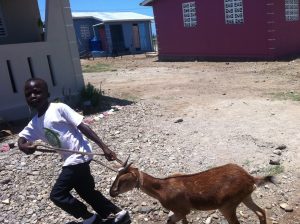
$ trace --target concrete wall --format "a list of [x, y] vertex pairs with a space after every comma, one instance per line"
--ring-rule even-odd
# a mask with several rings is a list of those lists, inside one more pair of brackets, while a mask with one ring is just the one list
[[[52, 98], [63, 97], [63, 95], [76, 95], [84, 85], [74, 29], [69, 3], [67, 0], [47, 0], [46, 11], [46, 33], [44, 42], [24, 43], [4, 45], [0, 45], [0, 81], [1, 87], [0, 96], [0, 117], [6, 120], [15, 120], [29, 117], [29, 112], [23, 94], [23, 86], [26, 79], [33, 77], [40, 77], [44, 79], [48, 82], [49, 88]], [[14, 7], [18, 8], [17, 3]]]
[[38, 24], [40, 17], [39, 9], [38, 8], [37, 0], [0, 0], [0, 11], [2, 12], [3, 20], [7, 35], [4, 37], [0, 37], [0, 45], [5, 44], [23, 43], [41, 41], [41, 36], [42, 28]]
[[242, 58], [257, 59], [274, 59], [280, 57], [300, 54], [300, 21], [294, 21], [290, 22], [285, 20], [285, 0], [243, 0], [244, 24], [225, 25], [224, 1], [219, 1], [203, 0], [195, 1], [197, 13], [197, 26], [190, 28], [185, 28], [183, 25], [182, 6], [183, 0], [165, 0], [163, 1], [155, 1], [152, 3], [157, 32], [159, 57], [162, 59], [180, 58], [201, 59], [234, 58], [238, 59]]
[[267, 41], [268, 37], [268, 25], [266, 5], [267, 1], [263, 0], [244, 0], [243, 3], [244, 24], [226, 24], [225, 20], [224, 1], [215, 1], [207, 0], [195, 1], [196, 5], [197, 25], [194, 27], [187, 28], [183, 26], [182, 0], [166, 0], [162, 1], [154, 1], [153, 6], [157, 32], [159, 56], [170, 56], [219, 57], [264, 57], [270, 54]]
[[290, 22], [285, 20], [285, 0], [243, 0], [243, 4], [244, 24], [225, 24], [224, 1], [216, 1], [206, 0], [196, 1], [197, 26], [189, 28], [183, 27], [182, 3], [185, 1], [179, 0], [165, 0], [163, 1], [155, 1], [152, 3], [156, 25], [158, 44], [159, 58], [163, 60], [177, 60], [214, 59], [212, 60], [229, 58], [238, 59], [272, 59], [294, 55], [299, 55], [300, 51], [300, 21], [294, 21]]

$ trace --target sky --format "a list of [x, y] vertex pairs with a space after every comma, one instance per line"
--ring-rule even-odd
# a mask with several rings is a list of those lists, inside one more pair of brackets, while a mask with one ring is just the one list
[[[150, 16], [154, 16], [153, 15], [152, 7], [148, 6], [142, 6], [138, 5], [144, 0], [70, 0], [71, 10], [74, 12], [90, 11], [107, 12], [134, 12]], [[44, 21], [45, 4], [46, 0], [38, 0], [42, 18]]]

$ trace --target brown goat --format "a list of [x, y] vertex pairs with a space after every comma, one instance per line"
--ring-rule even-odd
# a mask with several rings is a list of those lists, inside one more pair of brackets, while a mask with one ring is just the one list
[[252, 201], [251, 194], [258, 186], [266, 182], [270, 182], [274, 183], [273, 176], [259, 177], [254, 177], [249, 174], [241, 167], [235, 164], [230, 164], [210, 169], [206, 171], [194, 174], [186, 175], [175, 174], [177, 175], [161, 179], [153, 177], [145, 173], [140, 171], [126, 162], [123, 168], [119, 170], [118, 174], [110, 189], [110, 195], [114, 197], [131, 190], [135, 188], [139, 188], [148, 195], [159, 200], [162, 206], [174, 213], [169, 218], [167, 223], [172, 224], [182, 220], [182, 223], [187, 224], [186, 216], [192, 210], [213, 210], [218, 209], [224, 216], [227, 220], [229, 224], [239, 224], [236, 214], [236, 208], [242, 202], [258, 216], [261, 224], [267, 224], [266, 212]]

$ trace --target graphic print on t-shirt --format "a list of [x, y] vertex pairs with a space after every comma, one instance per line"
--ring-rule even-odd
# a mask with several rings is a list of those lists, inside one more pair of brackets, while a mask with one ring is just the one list
[[50, 129], [46, 128], [44, 128], [45, 133], [45, 137], [49, 143], [51, 145], [55, 147], [59, 147], [60, 149], [61, 145], [59, 138], [59, 134]]

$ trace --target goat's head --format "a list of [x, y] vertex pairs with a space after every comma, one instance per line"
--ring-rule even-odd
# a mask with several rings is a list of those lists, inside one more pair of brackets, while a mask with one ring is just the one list
[[132, 163], [127, 164], [129, 163], [128, 162], [129, 156], [126, 161], [118, 171], [118, 172], [117, 176], [112, 185], [110, 189], [110, 195], [111, 197], [115, 197], [119, 195], [120, 194], [124, 193], [133, 189], [139, 185], [139, 172], [137, 168], [131, 167]]

